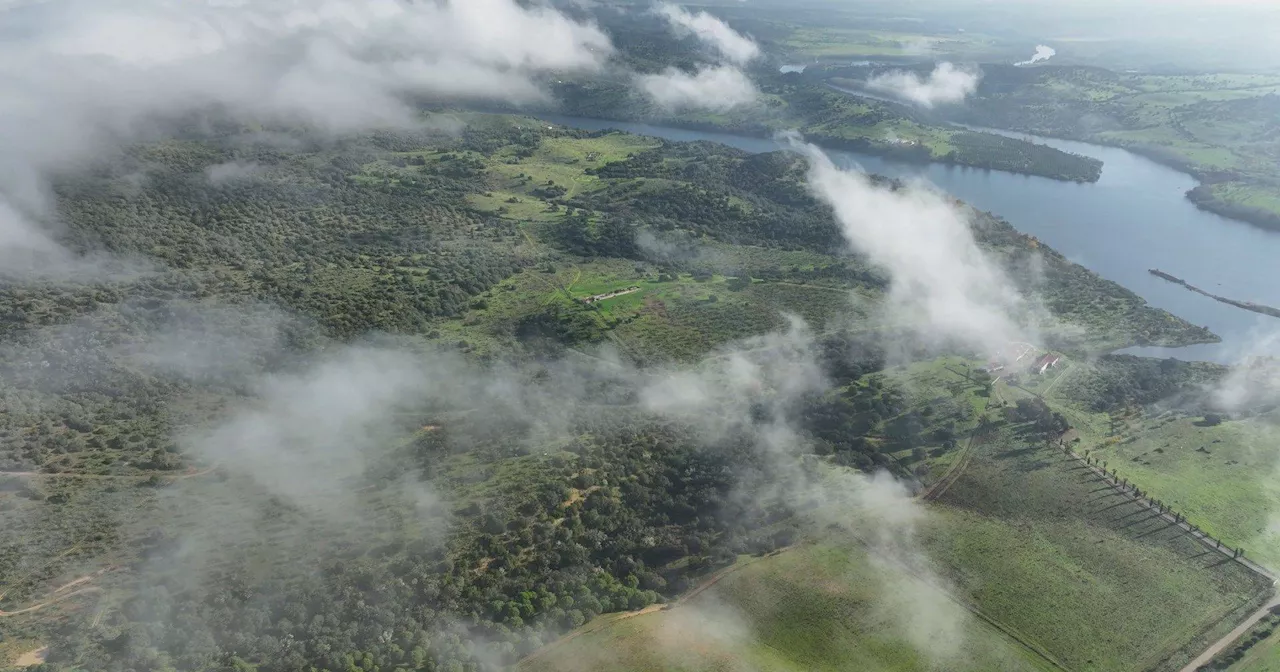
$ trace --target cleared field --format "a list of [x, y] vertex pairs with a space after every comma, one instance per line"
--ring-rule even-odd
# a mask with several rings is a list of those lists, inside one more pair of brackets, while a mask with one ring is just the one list
[[1155, 496], [1169, 503], [1206, 531], [1234, 546], [1243, 546], [1255, 561], [1272, 568], [1280, 566], [1280, 532], [1275, 527], [1275, 512], [1280, 511], [1280, 489], [1274, 485], [1280, 458], [1272, 449], [1278, 432], [1270, 423], [1255, 421], [1230, 421], [1210, 427], [1200, 418], [1168, 414], [1135, 417], [1117, 428], [1116, 439], [1098, 453]]
[[[789, 280], [747, 282], [718, 274], [696, 278], [688, 273], [663, 273], [647, 265], [617, 260], [542, 265], [520, 272], [476, 298], [468, 312], [459, 318], [437, 321], [430, 326], [445, 341], [466, 341], [467, 347], [480, 352], [496, 351], [516, 338], [522, 319], [541, 312], [572, 313], [602, 334], [608, 332], [633, 355], [645, 359], [692, 359], [726, 342], [784, 326], [786, 314], [799, 315], [815, 328], [860, 314], [851, 288]], [[817, 256], [719, 244], [715, 251], [726, 268], [736, 264], [729, 255], [741, 254], [745, 265], [766, 268], [805, 268], [785, 262]], [[636, 286], [640, 290], [585, 305], [581, 299]], [[825, 256], [827, 264], [837, 260]]]
[[[846, 542], [827, 541], [756, 560], [744, 560], [739, 568], [702, 593], [670, 609], [586, 626], [586, 633], [561, 642], [518, 668], [527, 671], [616, 670], [620, 672], [670, 670], [848, 671], [889, 672], [924, 670], [1046, 670], [1054, 668], [944, 596], [939, 590], [867, 555], [864, 549]], [[903, 609], [906, 595], [934, 606], [933, 621], [913, 620]], [[949, 642], [942, 635], [946, 631], [955, 635]]]
[[918, 56], [926, 54], [969, 55], [988, 54], [995, 48], [995, 40], [977, 33], [960, 35], [952, 34], [940, 35], [916, 33], [866, 30], [851, 28], [803, 26], [795, 28], [787, 37], [780, 41], [781, 46], [800, 55], [829, 58], [882, 56], [889, 57]]
[[991, 441], [980, 444], [974, 459], [941, 499], [939, 521], [922, 534], [930, 554], [962, 592], [984, 612], [1037, 643], [1075, 670], [1176, 670], [1270, 595], [1270, 581], [1225, 558], [1115, 491], [1074, 460], [1040, 442], [1029, 443], [1005, 428]]

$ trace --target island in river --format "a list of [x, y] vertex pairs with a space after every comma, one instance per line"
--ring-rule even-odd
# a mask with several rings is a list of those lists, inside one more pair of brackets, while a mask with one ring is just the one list
[[1206, 296], [1222, 303], [1257, 313], [1280, 318], [1280, 309], [1265, 305], [1252, 302], [1235, 300], [1212, 293], [1195, 286], [1180, 278], [1156, 269], [1149, 269], [1150, 274], [1172, 283], [1180, 285], [1193, 292]]

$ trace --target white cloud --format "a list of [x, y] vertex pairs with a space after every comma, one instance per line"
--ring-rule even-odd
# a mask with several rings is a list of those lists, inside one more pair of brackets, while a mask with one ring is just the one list
[[249, 179], [263, 172], [263, 167], [257, 163], [233, 161], [218, 164], [208, 167], [205, 171], [205, 175], [209, 183], [215, 186], [219, 186]]
[[893, 71], [878, 75], [867, 82], [869, 88], [890, 93], [896, 96], [926, 107], [932, 107], [938, 104], [962, 102], [965, 98], [975, 92], [981, 79], [981, 72], [974, 69], [960, 68], [949, 62], [944, 62], [937, 65], [927, 78], [921, 78], [917, 73], [905, 71]]
[[597, 70], [613, 51], [608, 37], [593, 24], [575, 21], [544, 5], [523, 6], [514, 0], [455, 0], [435, 3], [398, 0], [137, 0], [54, 0], [12, 4], [0, 12], [0, 239], [0, 275], [77, 264], [75, 256], [52, 241], [47, 175], [84, 161], [111, 146], [141, 137], [155, 119], [215, 107], [236, 115], [264, 121], [301, 122], [339, 132], [379, 125], [410, 123], [416, 116], [405, 95], [427, 94], [524, 102], [545, 97], [535, 80], [544, 73]]
[[671, 67], [661, 74], [639, 75], [636, 80], [640, 88], [659, 105], [668, 110], [704, 109], [714, 111], [724, 111], [754, 103], [759, 95], [758, 89], [743, 71], [733, 66], [705, 66], [693, 75]]
[[1038, 62], [1045, 61], [1056, 55], [1056, 50], [1051, 47], [1044, 45], [1037, 45], [1035, 54], [1028, 60], [1015, 63], [1014, 66], [1026, 66], [1034, 64]]
[[792, 146], [804, 154], [810, 163], [808, 185], [815, 195], [830, 205], [848, 243], [888, 271], [892, 279], [887, 309], [892, 319], [905, 321], [924, 337], [942, 341], [953, 339], [988, 352], [1012, 340], [1025, 340], [1016, 318], [1025, 303], [1009, 277], [979, 249], [965, 215], [940, 194], [920, 187], [894, 190], [874, 185], [864, 173], [840, 169], [818, 147], [800, 142], [798, 136], [791, 137]]
[[759, 47], [752, 39], [737, 32], [720, 19], [704, 11], [693, 14], [679, 6], [667, 2], [655, 6], [655, 11], [666, 19], [673, 27], [683, 32], [696, 34], [700, 40], [716, 49], [725, 59], [742, 66], [760, 56], [761, 52]]
[[357, 508], [352, 494], [375, 452], [382, 449], [398, 431], [393, 421], [399, 413], [415, 407], [432, 394], [438, 394], [439, 371], [428, 370], [420, 360], [397, 350], [354, 347], [344, 349], [300, 373], [269, 377], [260, 382], [257, 398], [237, 410], [213, 428], [186, 439], [193, 452], [207, 462], [222, 465], [229, 471], [240, 472], [304, 510], [323, 512], [329, 517], [353, 516]]

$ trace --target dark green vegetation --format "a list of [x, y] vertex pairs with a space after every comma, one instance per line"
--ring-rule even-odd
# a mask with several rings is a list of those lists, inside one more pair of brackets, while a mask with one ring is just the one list
[[[472, 670], [504, 665], [600, 613], [640, 608], [670, 598], [741, 555], [792, 544], [797, 503], [783, 498], [740, 498], [775, 475], [746, 430], [723, 431], [714, 441], [687, 424], [644, 413], [633, 381], [604, 370], [699, 360], [731, 342], [785, 327], [784, 312], [805, 317], [833, 391], [805, 396], [786, 411], [816, 453], [835, 464], [921, 475], [926, 456], [945, 465], [977, 422], [977, 387], [958, 391], [965, 403], [931, 399], [927, 407], [910, 408], [896, 373], [882, 374], [881, 334], [866, 316], [887, 283], [881, 272], [844, 248], [830, 212], [806, 193], [795, 157], [555, 128], [527, 118], [461, 115], [465, 129], [450, 133], [388, 133], [281, 149], [234, 130], [131, 149], [131, 162], [59, 182], [58, 205], [74, 244], [152, 262], [157, 268], [83, 284], [6, 284], [1, 288], [3, 404], [0, 421], [0, 610], [4, 649], [48, 644], [52, 670]], [[329, 515], [322, 517], [273, 491], [289, 474], [255, 480], [191, 447], [190, 436], [254, 398], [262, 374], [288, 374], [370, 331], [507, 375], [539, 406], [480, 408], [446, 398], [400, 408], [376, 429], [380, 442], [337, 482], [315, 484]], [[1095, 328], [1082, 338], [1065, 329], [1061, 345], [1081, 352], [1138, 343], [1187, 344], [1211, 337], [984, 215], [976, 214], [975, 232], [984, 246], [1061, 321]], [[1194, 592], [1215, 608], [1240, 592], [1236, 583], [1205, 583]], [[559, 372], [581, 360], [597, 367], [566, 393]], [[234, 161], [245, 167], [242, 178], [212, 183], [207, 170]], [[587, 306], [580, 299], [634, 286], [641, 289]], [[557, 432], [538, 431], [528, 418], [559, 417]], [[618, 353], [618, 366], [593, 359], [601, 347]], [[768, 353], [776, 346], [749, 342], [742, 347]]]
[[[864, 99], [854, 99], [829, 89], [821, 81], [796, 74], [778, 74], [776, 64], [768, 59], [750, 70], [763, 95], [760, 104], [722, 112], [674, 112], [658, 108], [628, 81], [603, 78], [559, 83], [554, 90], [563, 103], [557, 112], [577, 116], [624, 121], [642, 121], [691, 129], [770, 137], [781, 131], [800, 130], [809, 140], [828, 148], [869, 153], [906, 161], [947, 163], [1045, 176], [1057, 179], [1087, 182], [1098, 180], [1102, 162], [1040, 145], [986, 133], [965, 132], [934, 121], [907, 106]], [[700, 61], [702, 49], [696, 37], [676, 38], [658, 18], [617, 13], [602, 7], [595, 14], [605, 28], [613, 30], [623, 60], [640, 72], [659, 72], [673, 65], [692, 71]]]

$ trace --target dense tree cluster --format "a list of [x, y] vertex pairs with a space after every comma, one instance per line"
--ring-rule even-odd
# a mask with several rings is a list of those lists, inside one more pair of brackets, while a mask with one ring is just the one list
[[1164, 359], [1146, 358], [1127, 355], [1109, 355], [1101, 358], [1098, 366], [1092, 368], [1089, 376], [1072, 382], [1066, 389], [1074, 399], [1098, 411], [1113, 411], [1129, 406], [1144, 406], [1161, 400], [1173, 405], [1183, 403], [1199, 403], [1203, 398], [1203, 386], [1220, 380], [1227, 370], [1219, 365], [1203, 362], [1188, 362], [1171, 358]]

